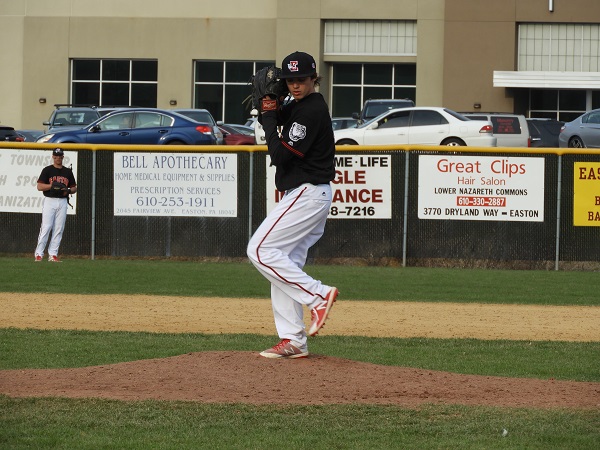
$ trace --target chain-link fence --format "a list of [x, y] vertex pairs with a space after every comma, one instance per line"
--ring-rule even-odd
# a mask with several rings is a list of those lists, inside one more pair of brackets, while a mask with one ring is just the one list
[[[588, 226], [574, 226], [575, 164], [584, 162], [600, 166], [600, 151], [567, 152], [557, 149], [528, 150], [452, 148], [426, 147], [378, 147], [338, 146], [338, 154], [369, 155], [387, 155], [389, 159], [391, 215], [385, 218], [337, 218], [328, 220], [325, 235], [309, 252], [309, 258], [317, 262], [349, 262], [371, 264], [535, 268], [583, 268], [600, 264], [600, 221], [591, 220]], [[119, 152], [190, 152], [201, 155], [208, 150], [201, 147], [187, 148], [94, 147], [70, 145], [63, 148], [77, 151], [77, 209], [75, 215], [69, 215], [60, 250], [62, 255], [97, 257], [239, 258], [244, 258], [249, 237], [265, 217], [268, 208], [267, 189], [272, 189], [272, 181], [268, 176], [268, 156], [264, 147], [211, 148], [210, 153], [226, 152], [237, 157], [237, 217], [115, 215], [115, 195], [114, 156]], [[439, 155], [474, 158], [494, 156], [506, 158], [543, 158], [543, 220], [454, 220], [450, 218], [432, 220], [419, 218], [419, 190], [436, 180], [418, 179], [421, 155]], [[33, 254], [41, 221], [41, 209], [35, 213], [7, 212], [8, 196], [0, 194], [1, 241], [0, 252], [4, 254]], [[46, 151], [50, 147], [33, 144], [15, 145], [0, 144], [0, 159], [6, 167], [8, 151]], [[5, 193], [12, 188], [10, 176], [0, 175], [0, 181]], [[35, 186], [13, 186], [15, 190], [35, 191]], [[600, 172], [594, 188], [600, 199]]]

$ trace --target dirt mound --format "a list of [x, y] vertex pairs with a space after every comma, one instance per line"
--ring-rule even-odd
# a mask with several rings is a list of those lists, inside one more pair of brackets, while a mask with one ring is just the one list
[[[209, 402], [239, 402], [257, 404], [338, 404], [345, 403], [392, 404], [410, 407], [426, 403], [509, 406], [542, 408], [557, 407], [600, 408], [600, 383], [592, 383], [463, 375], [437, 371], [377, 365], [313, 354], [309, 358], [292, 360], [271, 360], [260, 357], [256, 352], [202, 352], [167, 358], [72, 369], [0, 370], [0, 393], [17, 397], [39, 396], [90, 397], [130, 400], [152, 399]], [[70, 295], [52, 296], [0, 293], [0, 327], [51, 329], [119, 330], [128, 331], [270, 334], [277, 341], [269, 299], [239, 299], [131, 296], [94, 296]], [[600, 342], [600, 308], [400, 302], [341, 301], [337, 302], [322, 334], [363, 336], [585, 341]]]
[[594, 383], [463, 375], [445, 372], [376, 365], [320, 355], [294, 360], [270, 360], [250, 352], [202, 352], [161, 359], [155, 359], [76, 369], [11, 370], [0, 372], [0, 392], [17, 397], [59, 396], [76, 398], [87, 397], [127, 400], [143, 400], [147, 399], [210, 402], [240, 402], [254, 404], [390, 404], [412, 407], [426, 403], [507, 406], [540, 408], [561, 407], [596, 408], [600, 406], [600, 383]]

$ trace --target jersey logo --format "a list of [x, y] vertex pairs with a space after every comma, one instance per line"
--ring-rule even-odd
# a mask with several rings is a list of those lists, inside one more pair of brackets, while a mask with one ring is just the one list
[[289, 133], [289, 137], [292, 141], [296, 142], [306, 137], [306, 126], [300, 124], [296, 122], [294, 122], [291, 127]]

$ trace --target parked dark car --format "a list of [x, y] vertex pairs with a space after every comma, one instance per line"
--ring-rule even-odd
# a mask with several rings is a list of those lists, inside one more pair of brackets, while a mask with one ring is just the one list
[[551, 119], [544, 119], [528, 118], [527, 121], [529, 129], [531, 141], [531, 147], [548, 148], [559, 147], [559, 139], [560, 131], [565, 122]]
[[253, 128], [241, 125], [226, 124], [218, 125], [223, 135], [225, 145], [255, 145], [255, 141], [254, 130]]
[[16, 130], [17, 133], [22, 137], [24, 141], [29, 142], [35, 142], [40, 136], [44, 134], [44, 130]]
[[149, 108], [130, 108], [112, 112], [81, 129], [74, 129], [46, 134], [40, 137], [36, 142], [45, 143], [87, 143], [120, 144], [163, 145], [213, 145], [217, 142], [211, 124], [198, 122], [172, 111]]
[[13, 127], [5, 126], [0, 125], [0, 141], [20, 142], [24, 141], [24, 138], [17, 133]]

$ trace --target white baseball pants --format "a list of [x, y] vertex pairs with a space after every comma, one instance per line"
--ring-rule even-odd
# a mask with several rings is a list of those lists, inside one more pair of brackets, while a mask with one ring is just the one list
[[263, 276], [271, 282], [271, 297], [275, 323], [278, 334], [281, 339], [289, 339], [302, 347], [306, 347], [307, 338], [303, 318], [303, 306], [314, 307], [327, 296], [331, 288], [314, 279], [303, 271], [309, 248], [317, 242], [323, 234], [332, 199], [332, 192], [329, 184], [316, 185], [304, 184], [287, 192], [255, 232], [248, 245], [247, 253], [250, 260]]
[[42, 215], [42, 222], [38, 239], [35, 255], [43, 257], [45, 248], [51, 233], [52, 237], [48, 246], [48, 254], [54, 256], [58, 256], [58, 252], [66, 222], [68, 205], [67, 198], [57, 198], [45, 197], [43, 202]]

